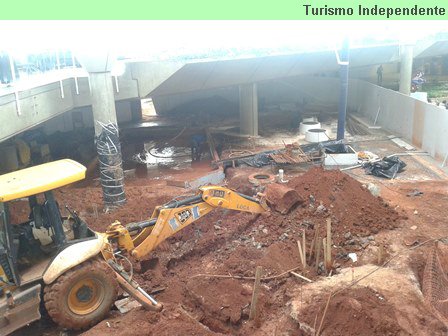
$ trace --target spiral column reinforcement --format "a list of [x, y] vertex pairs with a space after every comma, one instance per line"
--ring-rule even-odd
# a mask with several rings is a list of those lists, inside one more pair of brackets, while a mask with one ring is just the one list
[[100, 174], [100, 179], [103, 192], [103, 199], [105, 204], [108, 205], [118, 206], [123, 204], [126, 202], [126, 198], [124, 190], [124, 175], [122, 167], [121, 145], [120, 145], [118, 128], [117, 124], [113, 123], [104, 124], [98, 121], [102, 128], [100, 135], [96, 137], [96, 146], [98, 155]]

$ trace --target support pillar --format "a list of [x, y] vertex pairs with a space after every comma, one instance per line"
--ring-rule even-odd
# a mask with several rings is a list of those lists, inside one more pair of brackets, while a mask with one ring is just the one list
[[245, 135], [258, 136], [258, 105], [257, 84], [255, 83], [240, 85], [239, 90], [240, 121], [240, 133]]
[[141, 121], [143, 116], [142, 111], [141, 100], [132, 100], [130, 103], [131, 113], [132, 117], [132, 121]]
[[345, 38], [338, 62], [340, 66], [340, 91], [338, 113], [337, 138], [338, 141], [344, 139], [345, 134], [346, 112], [347, 108], [348, 90], [348, 82], [349, 60], [349, 40]]
[[98, 121], [104, 124], [111, 123], [117, 124], [117, 120], [112, 79], [110, 72], [105, 72], [101, 73], [89, 73], [89, 78], [91, 98], [94, 121], [95, 121], [95, 135], [99, 136], [102, 130], [102, 128], [98, 122]]
[[400, 69], [399, 92], [404, 94], [409, 95], [411, 90], [412, 70], [413, 66], [413, 45], [401, 45], [400, 48], [400, 60], [401, 58]]
[[101, 184], [102, 186], [104, 204], [112, 206], [119, 206], [125, 203], [126, 199], [124, 189], [124, 175], [122, 167], [122, 162], [121, 147], [119, 139], [118, 129], [113, 86], [111, 72], [89, 72], [89, 78], [95, 133], [95, 138], [99, 162]]

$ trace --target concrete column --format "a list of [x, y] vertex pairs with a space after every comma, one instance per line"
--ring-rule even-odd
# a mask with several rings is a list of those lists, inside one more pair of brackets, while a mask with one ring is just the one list
[[413, 58], [413, 53], [414, 45], [400, 45], [400, 60], [401, 58], [400, 69], [399, 93], [400, 92], [407, 95], [411, 94], [410, 93], [412, 76]]
[[349, 40], [346, 38], [343, 43], [343, 46], [340, 55], [340, 91], [338, 111], [337, 140], [342, 140], [345, 136], [345, 131], [346, 115], [348, 95], [348, 83], [349, 61]]
[[107, 71], [105, 72], [90, 72], [89, 77], [91, 98], [94, 122], [95, 136], [99, 162], [100, 174], [100, 178], [103, 191], [103, 199], [105, 204], [111, 206], [118, 206], [124, 204], [126, 200], [124, 189], [124, 175], [122, 167], [122, 162], [121, 147], [118, 136], [118, 129], [113, 86], [111, 72]]
[[132, 121], [141, 121], [142, 119], [142, 110], [141, 101], [139, 100], [133, 100], [129, 103], [131, 104], [130, 109], [131, 107]]
[[91, 96], [93, 114], [95, 131], [95, 135], [99, 136], [103, 129], [98, 122], [105, 124], [112, 123], [117, 124], [117, 120], [111, 73], [109, 72], [102, 73], [89, 73], [89, 77]]
[[258, 136], [258, 106], [257, 83], [252, 83], [250, 84], [240, 85], [239, 90], [240, 119], [240, 133], [253, 136]]

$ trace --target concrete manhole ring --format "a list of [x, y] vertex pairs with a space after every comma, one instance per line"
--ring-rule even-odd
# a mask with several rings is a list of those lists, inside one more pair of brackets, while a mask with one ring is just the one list
[[265, 173], [257, 173], [259, 172], [249, 175], [248, 179], [250, 183], [257, 186], [260, 185], [264, 185], [269, 184], [275, 182], [276, 178], [276, 176], [271, 174]]

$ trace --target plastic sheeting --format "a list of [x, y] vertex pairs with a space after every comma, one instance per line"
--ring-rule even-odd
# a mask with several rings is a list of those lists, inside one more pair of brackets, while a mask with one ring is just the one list
[[[336, 152], [338, 153], [343, 152], [347, 152], [346, 145], [342, 140], [334, 141], [336, 140], [331, 140], [318, 143], [314, 143], [302, 145], [300, 147], [304, 153], [318, 152], [324, 150], [331, 153]], [[271, 158], [269, 154], [277, 154], [281, 152], [281, 150], [273, 150], [269, 151], [265, 151], [246, 158], [237, 160], [241, 164], [245, 164], [254, 167], [258, 168], [275, 163]]]
[[390, 157], [384, 157], [382, 160], [374, 162], [368, 162], [364, 164], [365, 173], [380, 177], [384, 177], [390, 179], [394, 179], [398, 173], [402, 172], [406, 166], [406, 164], [396, 156]]
[[246, 158], [238, 160], [238, 163], [243, 163], [249, 166], [259, 168], [275, 162], [271, 159], [270, 154], [275, 154], [279, 152], [275, 150], [273, 151], [268, 151], [256, 154], [253, 156]]

